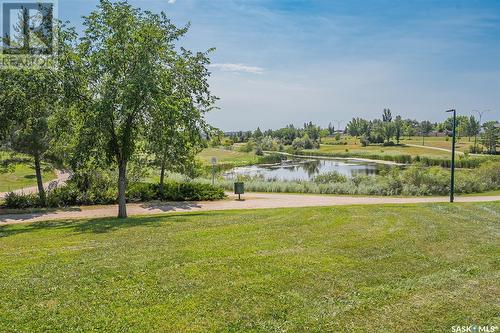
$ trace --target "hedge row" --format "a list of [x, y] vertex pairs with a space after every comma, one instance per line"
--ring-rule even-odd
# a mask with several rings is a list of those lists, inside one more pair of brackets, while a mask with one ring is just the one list
[[[8, 208], [22, 209], [26, 208], [45, 207], [56, 208], [61, 207], [87, 205], [96, 205], [113, 204], [117, 203], [117, 191], [113, 188], [102, 188], [98, 190], [94, 189], [91, 191], [83, 191], [78, 188], [75, 183], [70, 181], [66, 186], [54, 189], [47, 193], [47, 197], [46, 204], [41, 203], [37, 194], [22, 194], [10, 193], [6, 196], [4, 206]], [[158, 184], [144, 183], [138, 183], [129, 186], [126, 194], [128, 202], [140, 202], [156, 200], [167, 201], [198, 201], [219, 200], [225, 197], [224, 190], [219, 187], [215, 187], [209, 184], [205, 184], [196, 182], [174, 182], [170, 181], [161, 188]]]

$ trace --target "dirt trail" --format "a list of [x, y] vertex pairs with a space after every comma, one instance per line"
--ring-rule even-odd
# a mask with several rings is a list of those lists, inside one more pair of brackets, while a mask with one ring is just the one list
[[[368, 204], [402, 204], [444, 202], [448, 201], [449, 197], [413, 197], [409, 198], [395, 197], [373, 197], [351, 196], [309, 195], [265, 193], [249, 193], [244, 196], [245, 201], [237, 201], [233, 194], [226, 200], [211, 202], [161, 202], [128, 204], [127, 208], [129, 216], [172, 213], [173, 212], [186, 212], [220, 210], [245, 209], [280, 208], [326, 206]], [[117, 206], [110, 206], [78, 207], [37, 213], [0, 215], [0, 225], [53, 220], [109, 217], [114, 217], [117, 213]], [[456, 198], [456, 202], [475, 202], [500, 201], [500, 196], [468, 196]]]

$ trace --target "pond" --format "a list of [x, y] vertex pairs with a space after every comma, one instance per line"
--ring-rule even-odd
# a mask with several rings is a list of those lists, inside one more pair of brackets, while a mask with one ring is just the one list
[[228, 172], [224, 175], [226, 179], [234, 179], [238, 176], [260, 177], [266, 180], [279, 180], [284, 181], [297, 180], [301, 180], [305, 181], [312, 180], [315, 176], [333, 171], [338, 172], [343, 175], [350, 178], [356, 175], [376, 175], [383, 169], [389, 168], [390, 166], [381, 164], [362, 161], [341, 159], [294, 159], [285, 161], [280, 164], [272, 165], [255, 165], [235, 168]]

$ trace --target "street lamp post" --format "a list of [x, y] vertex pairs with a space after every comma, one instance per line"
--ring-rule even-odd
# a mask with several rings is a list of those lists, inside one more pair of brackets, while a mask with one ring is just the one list
[[456, 131], [456, 109], [452, 109], [445, 112], [453, 112], [453, 120], [452, 145], [452, 149], [451, 170], [450, 191], [450, 203], [454, 203], [454, 191], [455, 171], [455, 151]]

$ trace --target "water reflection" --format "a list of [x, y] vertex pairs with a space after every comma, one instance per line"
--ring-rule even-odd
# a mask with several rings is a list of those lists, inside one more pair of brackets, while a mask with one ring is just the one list
[[336, 171], [345, 176], [350, 177], [357, 175], [375, 175], [388, 166], [379, 164], [359, 161], [343, 160], [330, 160], [312, 159], [308, 160], [302, 159], [284, 161], [284, 162], [278, 165], [268, 166], [256, 165], [236, 168], [225, 174], [226, 179], [233, 179], [239, 176], [261, 177], [266, 180], [311, 180], [316, 176], [320, 174]]

